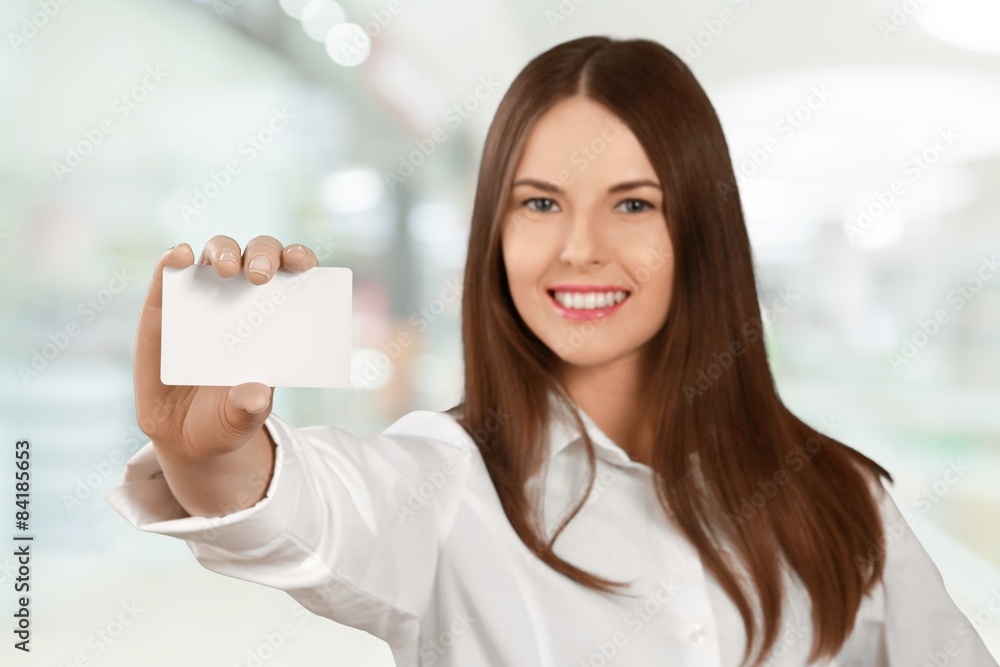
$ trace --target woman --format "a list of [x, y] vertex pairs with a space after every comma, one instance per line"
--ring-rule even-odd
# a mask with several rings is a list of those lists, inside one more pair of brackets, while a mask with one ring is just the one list
[[[941, 577], [881, 484], [891, 476], [872, 460], [795, 418], [778, 398], [767, 363], [749, 245], [727, 146], [715, 112], [688, 68], [665, 47], [650, 41], [587, 37], [560, 44], [530, 61], [505, 94], [486, 138], [472, 218], [462, 303], [465, 380], [464, 400], [447, 412], [413, 411], [377, 435], [354, 435], [331, 426], [296, 429], [270, 412], [272, 389], [253, 383], [231, 387], [167, 387], [159, 383], [161, 267], [190, 265], [195, 257], [187, 244], [172, 248], [157, 264], [137, 330], [135, 377], [139, 423], [152, 442], [135, 455], [110, 501], [139, 528], [187, 539], [199, 562], [213, 570], [285, 590], [313, 612], [384, 638], [400, 665], [737, 665], [921, 665], [944, 657], [949, 665], [997, 665], [943, 587]], [[279, 267], [298, 272], [318, 264], [310, 249], [259, 236], [242, 253], [234, 239], [215, 237], [201, 255], [221, 275], [265, 284]]]

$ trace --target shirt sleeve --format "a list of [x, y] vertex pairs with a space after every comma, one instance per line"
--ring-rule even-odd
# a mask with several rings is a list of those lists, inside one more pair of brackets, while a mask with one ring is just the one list
[[870, 552], [859, 556], [864, 559], [873, 557], [872, 550], [885, 549], [886, 562], [883, 580], [864, 601], [857, 615], [854, 629], [842, 648], [836, 663], [837, 667], [910, 667], [927, 664], [954, 667], [999, 667], [972, 624], [950, 597], [939, 570], [919, 541], [893, 499], [879, 480], [872, 487], [877, 495], [885, 532], [883, 541], [869, 544]]
[[255, 505], [218, 517], [192, 517], [181, 507], [167, 485], [151, 442], [146, 444], [127, 463], [121, 484], [106, 496], [111, 505], [137, 529], [184, 539], [199, 562], [210, 571], [284, 590], [314, 613], [368, 632], [391, 644], [412, 639], [417, 631], [417, 621], [430, 602], [440, 549], [450, 528], [468, 476], [475, 447], [468, 435], [449, 415], [429, 411], [410, 412], [380, 434], [356, 435], [331, 426], [294, 428], [272, 412], [264, 424], [276, 445], [274, 472], [264, 497]]

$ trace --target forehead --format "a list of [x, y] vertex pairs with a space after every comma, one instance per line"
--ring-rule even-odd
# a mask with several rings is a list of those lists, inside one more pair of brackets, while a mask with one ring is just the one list
[[542, 178], [558, 182], [562, 173], [563, 181], [592, 181], [623, 177], [654, 178], [654, 170], [641, 144], [625, 123], [610, 110], [594, 101], [580, 95], [559, 101], [539, 119], [529, 133], [515, 176]]

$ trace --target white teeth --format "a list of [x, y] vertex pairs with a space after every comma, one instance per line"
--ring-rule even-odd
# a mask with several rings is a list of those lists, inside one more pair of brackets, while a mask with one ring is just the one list
[[563, 307], [584, 310], [607, 307], [623, 301], [627, 295], [624, 291], [610, 292], [557, 292], [555, 294], [555, 298]]

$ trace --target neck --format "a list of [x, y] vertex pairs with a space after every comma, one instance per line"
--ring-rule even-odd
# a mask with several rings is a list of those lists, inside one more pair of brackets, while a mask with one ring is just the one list
[[637, 431], [636, 412], [641, 381], [639, 367], [634, 358], [625, 358], [599, 366], [578, 366], [564, 363], [559, 377], [560, 381], [577, 406], [585, 412], [603, 432], [624, 450], [632, 459], [650, 465], [650, 443], [645, 429], [641, 434]]

